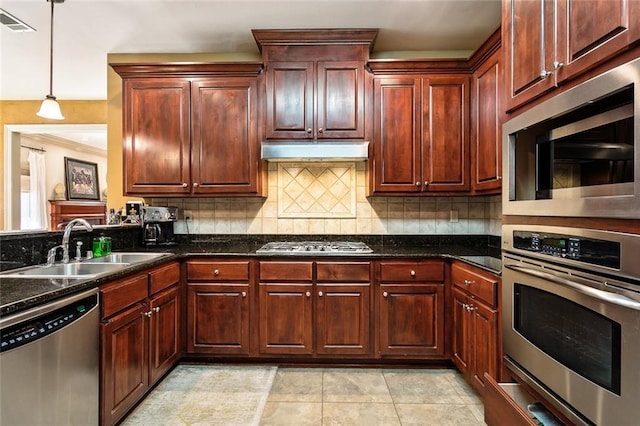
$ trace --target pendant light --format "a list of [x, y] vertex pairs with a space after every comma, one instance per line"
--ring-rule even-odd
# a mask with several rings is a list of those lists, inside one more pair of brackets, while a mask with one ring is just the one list
[[62, 120], [65, 118], [62, 114], [58, 103], [55, 96], [53, 96], [53, 40], [54, 8], [55, 3], [62, 3], [66, 0], [46, 0], [51, 3], [51, 14], [50, 37], [50, 70], [49, 93], [43, 101], [37, 115], [43, 118], [58, 120]]

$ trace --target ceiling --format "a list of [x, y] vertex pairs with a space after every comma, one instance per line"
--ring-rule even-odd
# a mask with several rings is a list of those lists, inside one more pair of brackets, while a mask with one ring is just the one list
[[[466, 57], [481, 45], [500, 24], [501, 0], [287, 0], [283, 1], [269, 0], [68, 0], [55, 6], [54, 35], [54, 66], [53, 93], [58, 99], [75, 100], [107, 100], [107, 53], [245, 53], [259, 59], [259, 53], [250, 29], [375, 28], [380, 29], [372, 55], [378, 57], [396, 57], [400, 54], [414, 58], [439, 56]], [[50, 5], [46, 0], [0, 0], [0, 8], [34, 28], [36, 32], [14, 32], [0, 25], [0, 100], [31, 100], [44, 98], [49, 89], [49, 53]]]

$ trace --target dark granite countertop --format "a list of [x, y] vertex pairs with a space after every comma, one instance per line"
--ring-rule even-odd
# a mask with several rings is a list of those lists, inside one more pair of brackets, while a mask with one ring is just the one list
[[[189, 240], [181, 241], [179, 245], [172, 247], [137, 249], [134, 251], [159, 251], [172, 253], [172, 255], [148, 262], [139, 263], [102, 277], [89, 279], [43, 279], [3, 278], [0, 274], [0, 316], [6, 316], [101, 284], [169, 261], [189, 257], [232, 257], [243, 256], [261, 258], [291, 258], [305, 256], [300, 254], [293, 255], [257, 254], [256, 252], [265, 242], [278, 240], [272, 236], [247, 237], [227, 236], [193, 237]], [[402, 237], [392, 236], [374, 237], [358, 236], [356, 240], [363, 240], [373, 249], [373, 253], [332, 256], [332, 258], [423, 258], [428, 257], [458, 259], [495, 274], [501, 274], [500, 251], [494, 237], [479, 236], [463, 238], [457, 237]], [[332, 237], [324, 237], [322, 241], [333, 241], [345, 239], [345, 235]], [[309, 236], [298, 236], [299, 240], [309, 240], [314, 238]], [[290, 240], [290, 236], [280, 236], [280, 240]]]

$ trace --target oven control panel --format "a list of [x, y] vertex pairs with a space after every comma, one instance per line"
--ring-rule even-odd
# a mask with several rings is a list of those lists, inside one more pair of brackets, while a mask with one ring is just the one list
[[553, 233], [528, 231], [517, 230], [513, 232], [513, 248], [533, 252], [542, 255], [556, 257], [561, 257], [567, 259], [616, 269], [620, 267], [620, 243], [618, 242]]

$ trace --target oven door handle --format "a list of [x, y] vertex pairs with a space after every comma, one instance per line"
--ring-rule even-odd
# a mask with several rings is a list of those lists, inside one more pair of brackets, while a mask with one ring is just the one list
[[544, 279], [573, 289], [581, 293], [595, 298], [602, 301], [624, 307], [640, 311], [640, 302], [634, 300], [623, 295], [598, 289], [572, 281], [549, 272], [542, 271], [525, 266], [506, 264], [504, 266], [509, 269]]

